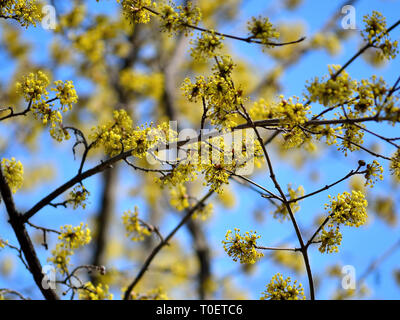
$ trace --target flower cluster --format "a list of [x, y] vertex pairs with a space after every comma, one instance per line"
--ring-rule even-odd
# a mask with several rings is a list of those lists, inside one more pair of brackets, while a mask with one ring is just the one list
[[109, 121], [104, 125], [92, 128], [92, 133], [90, 137], [93, 141], [93, 147], [103, 146], [107, 155], [111, 156], [115, 156], [123, 151], [132, 150], [132, 155], [141, 158], [145, 157], [149, 148], [156, 142], [156, 139], [151, 139], [151, 128], [142, 126], [134, 129], [131, 117], [127, 113], [124, 109], [113, 111], [113, 121]]
[[233, 84], [231, 77], [231, 73], [234, 65], [229, 57], [224, 57], [220, 59], [217, 58], [217, 63], [213, 68], [214, 72], [213, 75], [206, 78], [202, 76], [196, 77], [196, 82], [192, 83], [190, 79], [185, 79], [182, 89], [185, 93], [188, 100], [192, 102], [196, 102], [203, 99], [207, 107], [207, 115], [210, 119], [212, 124], [222, 128], [230, 128], [237, 125], [237, 117], [238, 111], [243, 103], [243, 92], [240, 88], [236, 88]]
[[7, 19], [13, 19], [19, 22], [22, 27], [27, 27], [30, 25], [36, 26], [36, 22], [41, 20], [42, 16], [39, 5], [37, 0], [2, 0], [0, 4], [0, 17]]
[[365, 185], [368, 186], [368, 185], [372, 188], [374, 184], [379, 178], [379, 180], [383, 180], [383, 168], [379, 163], [378, 161], [374, 160], [373, 159], [373, 163], [367, 164], [365, 172], [364, 177], [366, 180]]
[[393, 174], [400, 180], [400, 149], [398, 149], [394, 154], [392, 158], [392, 160], [390, 164], [390, 169]]
[[335, 76], [335, 73], [340, 69], [340, 65], [331, 65], [328, 67], [330, 76], [328, 80], [324, 79], [320, 80], [317, 76], [307, 87], [308, 94], [305, 95], [310, 101], [314, 102], [318, 102], [323, 105], [329, 107], [339, 104], [345, 103], [352, 95], [356, 89], [357, 85], [357, 82], [351, 79], [346, 71], [342, 71], [339, 76]]
[[[37, 73], [30, 73], [27, 77], [23, 77], [22, 81], [16, 83], [17, 92], [24, 97], [25, 101], [29, 103], [30, 109], [34, 114], [35, 117], [41, 119], [43, 124], [46, 125], [50, 122], [51, 126], [50, 131], [51, 136], [58, 141], [62, 141], [64, 139], [69, 139], [69, 133], [62, 126], [62, 120], [63, 118], [61, 112], [66, 112], [72, 108], [72, 104], [77, 102], [78, 97], [74, 88], [72, 81], [68, 81], [64, 82], [60, 80], [54, 82], [55, 88], [51, 88], [51, 90], [56, 92], [56, 98], [49, 100], [49, 94], [46, 88], [49, 86], [50, 82], [46, 74], [39, 70]], [[54, 103], [50, 103], [55, 100], [59, 100], [61, 105], [59, 109], [54, 109]]]
[[336, 228], [333, 228], [333, 224], [329, 224], [328, 227], [329, 227], [328, 231], [324, 229], [322, 231], [321, 229], [320, 239], [321, 245], [320, 243], [319, 251], [322, 253], [330, 253], [337, 252], [339, 251], [338, 247], [341, 245], [342, 239], [342, 234], [341, 234], [339, 226], [336, 226]]
[[171, 187], [176, 186], [185, 182], [192, 181], [196, 179], [197, 175], [196, 173], [197, 167], [196, 165], [187, 161], [182, 161], [171, 170], [168, 174], [156, 179], [156, 181], [162, 185], [167, 185]]
[[53, 263], [62, 274], [68, 270], [68, 266], [70, 261], [70, 256], [74, 254], [74, 250], [79, 248], [87, 244], [91, 241], [91, 232], [89, 228], [82, 223], [78, 226], [73, 227], [70, 225], [66, 225], [61, 227], [60, 233], [58, 237], [59, 241], [56, 246], [54, 250], [52, 250], [52, 256], [48, 260]]
[[361, 33], [364, 40], [375, 47], [380, 49], [380, 55], [379, 55], [381, 59], [394, 59], [398, 52], [398, 41], [392, 42], [389, 37], [387, 30], [386, 20], [384, 16], [379, 12], [373, 10], [372, 15], [366, 15], [363, 20], [366, 24], [365, 28]]
[[199, 7], [193, 6], [191, 2], [189, 2], [183, 6], [179, 6], [175, 7], [171, 2], [170, 4], [164, 3], [159, 4], [159, 16], [161, 20], [161, 30], [169, 32], [177, 32], [182, 31], [186, 34], [189, 34], [190, 26], [196, 26], [199, 22], [201, 18], [201, 13]]
[[337, 196], [337, 198], [329, 196], [330, 200], [330, 204], [326, 204], [326, 208], [328, 208], [334, 222], [338, 224], [342, 224], [350, 226], [358, 227], [366, 223], [367, 217], [366, 208], [368, 203], [363, 192], [352, 190], [352, 193], [345, 192]]
[[248, 22], [248, 28], [250, 35], [249, 39], [257, 39], [262, 41], [260, 42], [266, 46], [266, 47], [270, 47], [273, 46], [272, 41], [270, 40], [279, 38], [280, 35], [270, 22], [268, 18], [267, 17], [263, 18], [259, 17], [259, 18], [252, 17], [252, 20]]
[[297, 284], [297, 280], [293, 281], [293, 285], [290, 277], [284, 279], [280, 272], [273, 276], [273, 277], [268, 285], [266, 290], [260, 300], [305, 300], [304, 290], [301, 283]]
[[202, 167], [204, 168], [205, 178], [206, 182], [203, 184], [211, 186], [210, 187], [210, 188], [218, 193], [222, 193], [223, 192], [222, 185], [225, 184], [229, 184], [228, 180], [230, 176], [230, 173], [226, 170], [229, 169], [226, 165], [222, 164], [218, 164], [208, 163], [210, 164], [206, 164]]
[[228, 230], [225, 236], [226, 241], [222, 241], [224, 249], [230, 257], [232, 257], [234, 261], [240, 260], [240, 263], [253, 264], [257, 261], [256, 260], [262, 257], [263, 253], [258, 252], [256, 249], [256, 242], [260, 237], [254, 231], [246, 232], [242, 235], [240, 233], [240, 229], [235, 228], [233, 235], [231, 230]]
[[57, 88], [52, 88], [51, 90], [56, 92], [56, 96], [59, 100], [64, 112], [72, 109], [72, 105], [73, 103], [77, 103], [78, 97], [78, 95], [77, 95], [72, 81], [66, 81], [64, 82], [60, 80], [54, 82], [55, 87]]
[[69, 197], [67, 201], [73, 205], [73, 209], [77, 209], [80, 205], [84, 210], [86, 207], [86, 202], [90, 194], [88, 190], [82, 185], [78, 184], [80, 185], [75, 186], [71, 192], [69, 193]]
[[122, 7], [125, 15], [128, 19], [130, 21], [133, 23], [148, 23], [150, 20], [150, 11], [146, 10], [145, 6], [146, 7], [148, 7], [152, 6], [152, 1], [150, 0], [117, 0], [118, 2], [122, 2]]
[[87, 244], [91, 241], [91, 232], [89, 228], [82, 223], [78, 226], [74, 227], [70, 225], [66, 225], [61, 227], [61, 233], [58, 238], [62, 247], [74, 250], [79, 248]]
[[36, 104], [45, 102], [48, 98], [48, 93], [46, 89], [50, 83], [48, 76], [42, 71], [38, 71], [37, 73], [31, 73], [16, 84], [17, 93], [21, 94], [27, 102], [32, 101], [32, 106], [35, 106]]
[[212, 29], [211, 32], [202, 32], [201, 37], [198, 37], [194, 44], [191, 50], [191, 56], [196, 60], [203, 60], [212, 57], [216, 56], [216, 50], [222, 50], [224, 37], [216, 35]]
[[347, 192], [338, 195], [337, 198], [329, 196], [331, 202], [325, 206], [329, 211], [329, 215], [330, 221], [327, 225], [328, 229], [327, 231], [324, 226], [321, 230], [320, 239], [321, 244], [318, 251], [327, 253], [338, 252], [338, 247], [341, 243], [342, 239], [342, 235], [340, 231], [340, 225], [358, 227], [366, 223], [367, 217], [366, 208], [368, 204], [363, 192], [352, 190], [351, 194]]
[[104, 285], [104, 288], [100, 282], [97, 286], [93, 285], [90, 281], [83, 286], [83, 288], [78, 289], [79, 293], [79, 299], [82, 300], [112, 300], [113, 298], [113, 294], [110, 294], [108, 285]]
[[20, 189], [23, 183], [23, 175], [24, 171], [23, 166], [20, 161], [17, 162], [14, 157], [10, 160], [5, 158], [2, 158], [1, 163], [1, 167], [2, 171], [7, 183], [9, 186], [12, 192], [14, 193], [19, 189]]
[[122, 217], [123, 223], [125, 227], [126, 232], [126, 236], [130, 238], [133, 241], [140, 241], [144, 240], [145, 237], [151, 235], [151, 230], [149, 230], [148, 226], [143, 224], [139, 218], [138, 217], [138, 209], [135, 205], [134, 211], [129, 210], [124, 212]]

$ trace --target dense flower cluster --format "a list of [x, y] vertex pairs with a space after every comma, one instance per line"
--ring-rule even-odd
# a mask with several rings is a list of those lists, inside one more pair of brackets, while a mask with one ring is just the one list
[[72, 81], [66, 81], [64, 82], [60, 80], [54, 82], [54, 85], [57, 87], [50, 90], [57, 92], [55, 96], [59, 99], [61, 106], [65, 107], [64, 108], [63, 111], [71, 110], [72, 109], [72, 105], [73, 103], [77, 103], [78, 97], [78, 95], [77, 95]]
[[183, 31], [186, 35], [191, 32], [190, 26], [196, 26], [199, 22], [201, 18], [201, 13], [199, 7], [193, 6], [191, 2], [187, 2], [184, 6], [179, 6], [175, 7], [172, 3], [161, 3], [158, 8], [160, 14], [161, 24], [161, 30], [169, 32], [174, 32]]
[[134, 129], [132, 120], [125, 110], [122, 109], [113, 111], [113, 121], [109, 121], [104, 125], [100, 125], [93, 128], [90, 137], [93, 141], [93, 146], [97, 147], [101, 146], [105, 148], [105, 153], [112, 157], [123, 151], [132, 150], [132, 155], [141, 158], [145, 157], [148, 151], [157, 141], [157, 136], [152, 136], [151, 134], [152, 128], [148, 127], [137, 127]]
[[339, 76], [334, 77], [335, 73], [340, 69], [340, 65], [330, 65], [329, 68], [329, 80], [321, 79], [321, 80], [317, 77], [310, 83], [307, 88], [308, 94], [305, 95], [310, 101], [314, 102], [318, 102], [323, 105], [328, 107], [333, 106], [338, 104], [342, 104], [349, 100], [356, 88], [357, 82], [351, 79], [346, 71], [341, 72]]
[[268, 47], [272, 46], [272, 42], [271, 40], [279, 38], [280, 35], [270, 22], [268, 18], [267, 17], [263, 18], [259, 17], [259, 18], [252, 17], [252, 20], [248, 22], [248, 29], [250, 34], [250, 38], [252, 39], [256, 39], [261, 40], [262, 44], [263, 44], [267, 47]]
[[244, 101], [243, 96], [242, 98], [243, 93], [241, 89], [234, 86], [231, 77], [231, 73], [233, 69], [234, 65], [232, 61], [229, 57], [223, 57], [220, 59], [217, 58], [217, 63], [213, 68], [214, 74], [206, 78], [202, 76], [196, 77], [196, 82], [192, 83], [190, 79], [185, 79], [182, 89], [185, 93], [188, 100], [192, 102], [196, 102], [203, 99], [207, 107], [207, 115], [210, 119], [212, 124], [222, 128], [230, 128], [237, 125], [237, 113]]
[[293, 285], [290, 277], [284, 279], [280, 272], [273, 276], [273, 277], [268, 285], [266, 290], [260, 300], [305, 300], [304, 290], [301, 283], [297, 284], [297, 280], [293, 281]]
[[393, 174], [400, 180], [400, 149], [398, 149], [395, 153], [392, 158], [392, 160], [390, 164], [390, 169]]
[[147, 10], [143, 7], [148, 7], [152, 6], [152, 1], [150, 0], [118, 0], [116, 1], [121, 2], [124, 13], [127, 18], [133, 23], [148, 23], [150, 20], [150, 11]]
[[198, 166], [194, 164], [187, 161], [182, 161], [171, 170], [168, 174], [156, 179], [156, 181], [163, 185], [167, 185], [171, 187], [176, 186], [185, 182], [192, 181], [196, 179], [197, 175], [196, 171]]
[[27, 27], [30, 25], [36, 26], [36, 22], [41, 20], [42, 15], [40, 11], [40, 7], [37, 0], [2, 0], [0, 3], [0, 18], [13, 19], [19, 22], [23, 27]]
[[334, 228], [333, 224], [328, 224], [328, 230], [323, 229], [321, 232], [320, 236], [320, 240], [321, 244], [320, 243], [319, 251], [322, 253], [330, 253], [337, 252], [340, 250], [338, 249], [341, 244], [342, 240], [342, 234], [341, 234], [339, 226], [336, 226], [336, 228]]
[[368, 204], [364, 194], [360, 191], [352, 190], [351, 194], [347, 192], [340, 194], [335, 198], [330, 197], [330, 204], [326, 205], [326, 208], [328, 208], [333, 220], [334, 221], [339, 224], [345, 224], [343, 225], [358, 227], [366, 223], [367, 217], [366, 208]]
[[352, 190], [351, 194], [347, 192], [340, 194], [335, 198], [330, 196], [330, 203], [325, 205], [328, 210], [329, 208], [329, 215], [330, 221], [327, 225], [328, 229], [322, 228], [320, 236], [320, 240], [321, 244], [318, 250], [323, 253], [328, 252], [326, 253], [338, 252], [338, 247], [341, 243], [342, 239], [342, 235], [340, 231], [340, 226], [343, 225], [347, 226], [358, 227], [366, 223], [367, 219], [367, 215], [366, 208], [368, 203], [363, 192]]
[[10, 160], [5, 158], [2, 158], [1, 163], [1, 169], [8, 185], [13, 193], [14, 193], [19, 189], [20, 189], [23, 183], [23, 175], [24, 171], [22, 163], [20, 161], [16, 161], [14, 157]]
[[197, 38], [191, 50], [191, 56], [196, 60], [201, 60], [216, 56], [218, 50], [222, 50], [224, 37], [216, 35], [214, 31], [211, 30], [211, 32], [202, 32], [201, 36]]
[[240, 229], [235, 228], [232, 234], [232, 230], [228, 230], [225, 236], [225, 241], [222, 241], [224, 249], [230, 257], [232, 257], [234, 261], [240, 260], [240, 263], [253, 264], [257, 261], [256, 260], [262, 257], [263, 253], [257, 251], [255, 245], [256, 247], [256, 242], [260, 237], [254, 231], [246, 232], [242, 235], [240, 233]]
[[[72, 81], [68, 81], [64, 82], [60, 80], [54, 82], [55, 88], [51, 88], [51, 90], [56, 92], [56, 98], [49, 100], [49, 95], [47, 88], [50, 83], [49, 79], [46, 74], [41, 71], [35, 73], [31, 73], [16, 84], [17, 93], [24, 97], [25, 101], [29, 103], [30, 107], [35, 117], [41, 119], [44, 126], [50, 122], [51, 127], [50, 132], [51, 136], [58, 141], [69, 138], [69, 134], [62, 126], [62, 120], [63, 118], [61, 112], [66, 112], [72, 108], [72, 104], [77, 102], [78, 97], [74, 88]], [[55, 100], [59, 100], [61, 105], [59, 109], [54, 109], [54, 103], [50, 103]]]
[[143, 224], [138, 217], [138, 209], [135, 205], [134, 211], [129, 210], [124, 212], [122, 217], [123, 223], [125, 227], [126, 232], [126, 236], [130, 238], [133, 241], [140, 241], [144, 240], [145, 237], [151, 235], [151, 231], [147, 226], [143, 225]]
[[61, 227], [60, 233], [58, 237], [59, 241], [56, 246], [54, 250], [52, 250], [52, 256], [48, 260], [54, 264], [59, 270], [62, 275], [68, 270], [68, 266], [70, 262], [70, 257], [74, 254], [74, 250], [79, 248], [87, 244], [91, 241], [91, 232], [89, 228], [82, 223], [78, 226], [73, 227], [70, 225], [66, 225]]
[[82, 300], [112, 300], [113, 298], [113, 294], [110, 294], [108, 285], [104, 285], [100, 283], [95, 286], [90, 282], [89, 282], [84, 285], [84, 287], [79, 289], [79, 299]]
[[48, 93], [46, 89], [50, 83], [48, 76], [42, 71], [38, 71], [37, 73], [31, 73], [27, 76], [23, 77], [22, 81], [16, 83], [17, 94], [19, 92], [24, 98], [28, 102], [32, 101], [32, 107], [40, 103], [44, 103], [48, 98]]
[[398, 41], [391, 41], [388, 34], [387, 30], [387, 26], [385, 17], [380, 13], [376, 11], [373, 11], [372, 15], [365, 15], [363, 21], [365, 22], [366, 26], [364, 30], [362, 30], [361, 34], [364, 40], [375, 47], [380, 49], [380, 59], [394, 59], [398, 52]]

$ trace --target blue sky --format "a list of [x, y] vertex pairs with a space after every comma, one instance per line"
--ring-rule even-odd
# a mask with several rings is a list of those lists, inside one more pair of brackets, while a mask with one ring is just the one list
[[[288, 237], [295, 247], [298, 241], [293, 237], [292, 225], [288, 222], [280, 223], [272, 220], [272, 215], [266, 212], [266, 223], [258, 225], [249, 217], [254, 209], [263, 209], [263, 200], [258, 196], [232, 183], [232, 187], [240, 196], [234, 209], [228, 210], [218, 207], [215, 216], [206, 226], [207, 234], [214, 245], [216, 259], [213, 268], [216, 274], [221, 276], [239, 268], [238, 264], [231, 261], [224, 252], [220, 244], [227, 230], [236, 227], [246, 230], [255, 230], [262, 235], [262, 245], [271, 246]], [[361, 275], [372, 260], [378, 256], [398, 239], [399, 227], [389, 227], [374, 217], [373, 224], [344, 233], [340, 254], [321, 255], [315, 247], [310, 250], [310, 257], [313, 268], [318, 275], [330, 264], [337, 263], [354, 265], [357, 275]], [[313, 166], [307, 165], [301, 169], [296, 169], [288, 161], [280, 161], [276, 154], [272, 156], [279, 182], [284, 186], [291, 182], [296, 186], [302, 184], [307, 192], [340, 178], [353, 168], [359, 158], [369, 161], [370, 157], [364, 154], [352, 154], [346, 159], [341, 153], [333, 151], [319, 157]], [[321, 51], [308, 54], [286, 72], [283, 78], [284, 89], [282, 93], [288, 96], [302, 96], [305, 82], [316, 76], [321, 76], [327, 73], [327, 64], [343, 64], [357, 51], [361, 43], [360, 36], [351, 37], [343, 44], [341, 53], [332, 57]], [[59, 146], [50, 143], [48, 136], [44, 136], [40, 147], [47, 160], [60, 168], [55, 180], [27, 194], [17, 194], [15, 200], [21, 210], [27, 209], [45, 194], [73, 176], [78, 164], [71, 153], [72, 141]], [[328, 1], [306, 0], [299, 10], [292, 13], [280, 12], [270, 17], [273, 23], [295, 20], [305, 23], [307, 27], [305, 36], [309, 37], [331, 17], [343, 1]], [[92, 192], [91, 201], [85, 213], [61, 209], [45, 208], [34, 219], [34, 223], [51, 227], [57, 227], [61, 224], [77, 224], [84, 219], [89, 220], [90, 214], [96, 212], [97, 208], [100, 180], [98, 176], [87, 180], [85, 185]], [[380, 266], [379, 270], [367, 279], [367, 284], [373, 287], [372, 298], [395, 299], [400, 298], [400, 288], [393, 283], [392, 270], [396, 266], [400, 269], [400, 250], [398, 250]], [[265, 258], [252, 276], [238, 276], [235, 283], [250, 293], [250, 297], [257, 299], [267, 283], [276, 272], [282, 272], [286, 275], [294, 275], [289, 271], [272, 264]], [[378, 10], [386, 17], [389, 26], [399, 19], [400, 6], [399, 1], [364, 1], [355, 3], [357, 29], [362, 27], [362, 16], [374, 10]], [[359, 59], [348, 68], [349, 74], [356, 79], [368, 78], [373, 74], [381, 76], [391, 85], [399, 75], [400, 59], [396, 60], [379, 69], [371, 68], [363, 59]], [[237, 19], [219, 30], [226, 33], [246, 34], [246, 21], [252, 15], [258, 16], [267, 13], [273, 1], [247, 1]], [[249, 58], [256, 68], [266, 71], [274, 66], [274, 62], [256, 46], [238, 42], [229, 41], [237, 55]], [[323, 213], [323, 207], [327, 199], [327, 192], [302, 202], [302, 209], [298, 214], [300, 226], [307, 230], [317, 213]], [[120, 178], [122, 187], [117, 191], [122, 195], [115, 212], [120, 213], [134, 204], [145, 210], [145, 205], [140, 199], [127, 197], [125, 187], [133, 185], [136, 180], [135, 175], [121, 169]], [[50, 41], [48, 31], [30, 28], [26, 32], [26, 38], [34, 42], [34, 61], [45, 62], [48, 57], [44, 48]], [[33, 283], [31, 277], [15, 257], [15, 264], [19, 266], [10, 278], [0, 278], [0, 287], [16, 287], [21, 290]], [[32, 160], [23, 148], [16, 147], [2, 157], [14, 156], [24, 163], [40, 163], [43, 157], [40, 153]], [[319, 299], [328, 299], [333, 289], [340, 284], [336, 281], [327, 281], [316, 294]], [[0, 220], [1, 237], [16, 243], [8, 225], [6, 216], [1, 213]], [[6, 82], [14, 66], [4, 60], [2, 49], [0, 53], [1, 63], [0, 80]], [[90, 9], [96, 11], [109, 12], [116, 9], [114, 1], [106, 1], [103, 6], [91, 0]], [[81, 79], [74, 79], [79, 93], [90, 91], [91, 87]], [[266, 171], [254, 178], [260, 183], [272, 188]], [[316, 167], [321, 174], [321, 180], [316, 184], [310, 181], [309, 176]], [[345, 182], [332, 189], [330, 193], [335, 194], [348, 190], [350, 186]], [[178, 221], [172, 214], [163, 226], [165, 233]], [[375, 129], [382, 134], [395, 135], [397, 131], [380, 125]], [[55, 76], [64, 80], [70, 79], [70, 71], [63, 69]], [[391, 192], [389, 184], [385, 183], [377, 189], [380, 194]], [[190, 237], [184, 229], [177, 236], [189, 242]], [[392, 39], [399, 39], [400, 30], [395, 30], [391, 35]], [[296, 277], [307, 287], [307, 280], [305, 276]], [[2, 250], [0, 258], [14, 253]], [[385, 152], [390, 153], [393, 149], [385, 148]], [[5, 131], [0, 127], [0, 133], [6, 135]], [[0, 212], [4, 213], [4, 207], [0, 207]], [[40, 255], [43, 256], [43, 250], [39, 249]], [[400, 205], [398, 196], [396, 205]]]

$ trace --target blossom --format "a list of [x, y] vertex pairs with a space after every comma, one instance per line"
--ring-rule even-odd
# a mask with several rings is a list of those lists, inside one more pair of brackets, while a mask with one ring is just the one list
[[109, 287], [108, 285], [104, 285], [100, 283], [95, 286], [91, 282], [87, 282], [83, 287], [78, 290], [79, 292], [79, 299], [82, 300], [112, 300], [114, 295], [109, 293]]
[[240, 260], [240, 263], [255, 264], [256, 260], [262, 257], [263, 253], [257, 251], [255, 245], [256, 247], [256, 242], [260, 237], [254, 231], [246, 232], [242, 235], [240, 233], [240, 229], [235, 228], [232, 234], [232, 230], [228, 230], [225, 236], [225, 241], [222, 241], [224, 249], [230, 257], [232, 257], [234, 261]]
[[151, 0], [118, 0], [116, 1], [121, 2], [124, 13], [127, 18], [133, 23], [142, 23], [144, 24], [149, 22], [150, 20], [150, 11], [146, 10], [145, 7], [150, 7], [152, 4]]
[[211, 30], [211, 32], [202, 32], [201, 37], [198, 37], [196, 41], [194, 42], [194, 46], [191, 50], [191, 56], [195, 59], [202, 59], [200, 60], [207, 58], [216, 56], [216, 51], [222, 49], [223, 45], [223, 37], [216, 35], [214, 31]]
[[333, 224], [328, 224], [329, 230], [325, 230], [325, 228], [324, 227], [321, 231], [320, 240], [321, 244], [318, 250], [322, 253], [326, 252], [327, 253], [338, 252], [338, 246], [340, 246], [342, 239], [342, 234], [341, 234], [339, 226], [336, 226], [336, 228], [334, 228]]
[[328, 80], [322, 79], [321, 80], [317, 77], [310, 83], [307, 88], [308, 94], [305, 95], [310, 101], [314, 102], [318, 102], [325, 106], [329, 107], [338, 104], [346, 102], [349, 99], [356, 89], [357, 82], [351, 79], [346, 71], [342, 71], [338, 76], [334, 77], [335, 72], [336, 72], [340, 69], [340, 65], [332, 65], [328, 67], [330, 76]]
[[399, 180], [400, 178], [400, 149], [397, 149], [397, 150], [394, 154], [391, 161], [390, 166], [390, 170], [394, 176], [395, 175]]
[[170, 190], [170, 204], [179, 211], [181, 211], [188, 207], [189, 207], [189, 202], [188, 198], [189, 198], [186, 191], [186, 187], [182, 184], [180, 184]]
[[0, 6], [0, 17], [8, 19], [8, 18], [13, 19], [19, 22], [22, 27], [27, 27], [30, 25], [36, 26], [36, 22], [41, 20], [42, 15], [39, 9], [40, 9], [39, 5], [37, 0], [2, 0]]
[[19, 189], [20, 189], [23, 183], [23, 177], [24, 171], [23, 166], [20, 161], [17, 162], [13, 156], [11, 160], [4, 158], [2, 158], [1, 163], [1, 167], [2, 171], [7, 183], [9, 186], [12, 192], [14, 193]]
[[301, 283], [297, 284], [297, 280], [294, 281], [292, 285], [292, 279], [289, 277], [285, 279], [283, 277], [280, 273], [276, 273], [268, 285], [266, 290], [260, 300], [304, 300], [305, 298], [304, 294], [304, 290]]
[[259, 17], [259, 18], [252, 17], [252, 20], [248, 22], [248, 29], [250, 34], [250, 38], [257, 39], [261, 40], [262, 44], [263, 44], [267, 47], [273, 46], [271, 44], [271, 40], [279, 38], [280, 35], [270, 22], [268, 18], [267, 17], [263, 18]]
[[398, 41], [390, 41], [387, 30], [387, 26], [385, 17], [379, 12], [373, 11], [371, 15], [365, 15], [363, 19], [366, 25], [364, 30], [361, 31], [361, 34], [365, 41], [372, 45], [380, 49], [380, 59], [391, 59], [395, 58], [398, 52]]
[[359, 191], [352, 190], [351, 194], [347, 192], [338, 195], [337, 198], [329, 196], [330, 200], [330, 204], [325, 205], [329, 210], [329, 212], [332, 216], [332, 218], [336, 223], [345, 225], [358, 227], [366, 223], [367, 217], [366, 208], [368, 203], [363, 192]]
[[70, 192], [68, 202], [72, 203], [73, 205], [73, 209], [77, 209], [80, 205], [84, 210], [86, 206], [85, 200], [86, 201], [90, 193], [89, 192], [83, 185], [76, 185], [78, 186], [74, 187], [72, 191]]
[[126, 236], [130, 238], [133, 241], [141, 241], [147, 236], [151, 235], [151, 231], [148, 227], [143, 225], [143, 224], [138, 217], [138, 209], [135, 205], [134, 211], [129, 210], [124, 212], [122, 217], [123, 223], [125, 227], [126, 232]]
[[58, 237], [62, 247], [67, 248], [73, 250], [78, 248], [87, 244], [91, 241], [91, 232], [89, 228], [82, 223], [78, 226], [74, 227], [70, 225], [61, 226], [61, 233]]
[[70, 110], [72, 109], [72, 104], [77, 102], [78, 98], [78, 95], [77, 95], [72, 81], [68, 81], [64, 82], [60, 80], [54, 82], [54, 83], [56, 87], [51, 89], [53, 91], [57, 91], [56, 96], [59, 100], [61, 105], [65, 108], [64, 109], [63, 111]]

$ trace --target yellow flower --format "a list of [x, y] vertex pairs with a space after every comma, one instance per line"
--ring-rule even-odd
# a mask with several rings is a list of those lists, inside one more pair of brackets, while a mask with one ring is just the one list
[[223, 46], [223, 42], [222, 42], [224, 38], [216, 35], [212, 30], [211, 33], [207, 32], [203, 32], [199, 38], [194, 42], [194, 46], [191, 50], [191, 55], [195, 60], [199, 59], [201, 60], [215, 56], [217, 50], [221, 50]]
[[189, 198], [186, 191], [186, 187], [182, 184], [180, 184], [170, 190], [170, 204], [179, 211], [181, 211], [189, 207], [189, 202], [188, 198]]
[[0, 6], [0, 16], [3, 18], [10, 18], [15, 20], [19, 22], [22, 27], [27, 27], [30, 25], [36, 26], [36, 22], [41, 20], [42, 15], [39, 9], [38, 0], [2, 0]]
[[395, 175], [399, 180], [400, 178], [400, 149], [398, 149], [395, 153], [392, 158], [392, 160], [390, 164], [390, 169], [393, 175]]
[[144, 238], [151, 235], [151, 231], [147, 226], [143, 225], [143, 224], [138, 217], [138, 209], [135, 205], [135, 207], [133, 212], [129, 210], [124, 212], [122, 217], [123, 223], [125, 227], [126, 232], [126, 236], [128, 237], [133, 241], [140, 241], [144, 240]]
[[267, 290], [263, 294], [260, 300], [304, 300], [305, 298], [304, 294], [304, 290], [301, 283], [297, 284], [297, 280], [295, 280], [293, 284], [290, 277], [283, 279], [283, 276], [278, 272], [272, 279], [267, 286]]
[[20, 189], [23, 183], [23, 172], [24, 174], [23, 166], [20, 161], [17, 162], [14, 157], [9, 160], [4, 157], [1, 161], [1, 167], [2, 171], [7, 183], [9, 186], [12, 192], [14, 193], [19, 189]]
[[345, 225], [358, 227], [366, 223], [367, 217], [366, 206], [367, 208], [368, 203], [363, 192], [359, 191], [352, 190], [351, 194], [347, 192], [338, 195], [337, 198], [329, 196], [330, 200], [330, 204], [326, 204], [326, 208], [329, 208], [329, 212], [332, 216], [332, 218], [336, 223]]
[[113, 298], [113, 294], [110, 294], [108, 285], [99, 284], [95, 286], [90, 282], [87, 282], [84, 286], [84, 287], [79, 289], [79, 299], [82, 300], [112, 300]]
[[250, 33], [250, 37], [254, 39], [259, 39], [267, 48], [272, 46], [271, 45], [271, 40], [279, 38], [280, 35], [270, 22], [268, 18], [267, 17], [263, 18], [258, 18], [252, 17], [252, 20], [248, 22], [248, 29]]
[[226, 241], [222, 241], [224, 249], [230, 257], [232, 257], [234, 261], [240, 260], [240, 263], [251, 264], [255, 264], [256, 260], [262, 257], [263, 253], [257, 251], [255, 247], [256, 245], [256, 240], [260, 238], [254, 231], [246, 232], [242, 235], [238, 232], [241, 230], [235, 228], [233, 235], [231, 230], [228, 230], [225, 237]]
[[91, 240], [91, 232], [89, 228], [82, 223], [78, 226], [73, 227], [70, 225], [66, 225], [61, 227], [61, 234], [57, 237], [61, 242], [63, 247], [70, 249], [76, 249], [84, 245], [88, 244]]
[[69, 199], [67, 201], [73, 204], [73, 209], [77, 209], [80, 205], [84, 210], [86, 206], [85, 200], [86, 201], [90, 193], [89, 192], [83, 185], [77, 185], [77, 186], [73, 188], [69, 195]]

